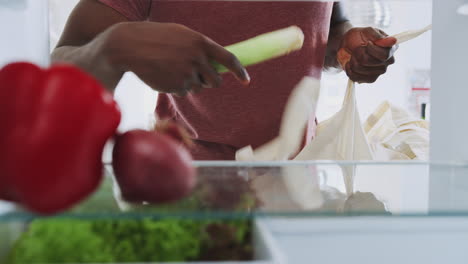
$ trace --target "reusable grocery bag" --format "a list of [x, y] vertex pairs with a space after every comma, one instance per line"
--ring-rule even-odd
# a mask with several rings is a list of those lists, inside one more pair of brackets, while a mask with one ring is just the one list
[[377, 108], [375, 112], [370, 115], [364, 124], [364, 129], [369, 141], [372, 150], [374, 154], [374, 158], [378, 160], [429, 160], [429, 122], [412, 116], [406, 111], [385, 101]]
[[[372, 153], [361, 123], [358, 112], [355, 95], [355, 84], [349, 80], [343, 105], [341, 110], [328, 120], [321, 122], [318, 126], [316, 138], [299, 153], [294, 159], [297, 160], [314, 160], [318, 159], [341, 160], [368, 160], [373, 159]], [[240, 149], [236, 154], [236, 160], [241, 161], [251, 161], [284, 160], [291, 158], [293, 154], [299, 151], [304, 134], [305, 128], [310, 117], [315, 115], [320, 89], [320, 82], [310, 77], [304, 77], [303, 79], [293, 91], [286, 106], [281, 125], [279, 136], [266, 144], [254, 150], [250, 146]], [[431, 25], [420, 30], [408, 31], [394, 36], [397, 40], [397, 44], [401, 44], [418, 36], [431, 29]]]
[[[285, 160], [289, 159], [299, 152], [304, 137], [304, 133], [310, 116], [315, 116], [320, 90], [320, 81], [310, 77], [304, 77], [299, 84], [295, 87], [285, 108], [283, 119], [278, 137], [264, 145], [254, 150], [249, 145], [236, 153], [236, 161], [262, 161]], [[312, 210], [321, 207], [323, 202], [321, 194], [317, 172], [311, 169], [300, 166], [286, 166], [277, 171], [268, 174], [260, 175], [255, 171], [251, 171], [249, 176], [253, 178], [253, 187], [263, 204], [262, 208], [266, 210], [288, 210], [305, 209]], [[294, 175], [294, 180], [291, 180], [291, 175]], [[283, 197], [276, 197], [279, 195]]]
[[[355, 91], [355, 84], [349, 79], [345, 98], [341, 110], [332, 117], [318, 125], [317, 130], [316, 138], [301, 151], [295, 158], [295, 160], [329, 160], [344, 161], [367, 160], [373, 160], [373, 154], [363, 129], [356, 104]], [[349, 195], [353, 194], [353, 185], [356, 166], [341, 166], [347, 193]]]
[[[306, 76], [293, 92], [287, 105], [283, 118], [279, 136], [270, 142], [254, 150], [250, 146], [240, 149], [236, 154], [236, 160], [241, 161], [286, 160], [291, 158], [298, 160], [371, 160], [375, 158], [360, 120], [355, 97], [355, 84], [349, 80], [345, 97], [341, 110], [329, 119], [318, 124], [316, 136], [313, 141], [304, 147], [296, 157], [290, 157], [299, 151], [308, 119], [315, 113], [320, 87], [317, 80], [313, 81]], [[305, 167], [297, 166], [285, 166], [282, 179], [294, 200], [304, 208], [312, 209], [318, 206], [323, 200], [314, 178], [309, 176], [310, 172]], [[341, 166], [345, 183], [347, 195], [351, 196], [354, 192], [353, 185], [356, 166], [348, 166]], [[420, 30], [405, 32], [394, 36], [399, 44], [415, 38], [432, 28], [429, 26]], [[310, 96], [298, 96], [302, 94]], [[312, 100], [307, 103], [306, 99]]]
[[[341, 110], [329, 119], [318, 124], [315, 139], [303, 148], [294, 160], [372, 160], [373, 156], [361, 123], [356, 103], [354, 82], [349, 81]], [[297, 153], [303, 138], [304, 129], [310, 116], [303, 113], [315, 113], [320, 87], [318, 80], [313, 81], [307, 76], [294, 90], [288, 103], [284, 115], [279, 137], [254, 151], [249, 146], [238, 151], [236, 157], [238, 161], [279, 160], [287, 160], [292, 153]], [[302, 205], [303, 209], [311, 209], [320, 207], [322, 201], [316, 179], [312, 177], [310, 169], [302, 166], [287, 166], [283, 168], [284, 185], [289, 191], [293, 201]], [[355, 166], [341, 166], [348, 196], [353, 193], [353, 183], [355, 172]], [[307, 101], [308, 97], [313, 101]], [[307, 94], [312, 96], [301, 96]]]
[[258, 148], [254, 151], [250, 146], [243, 148], [236, 152], [236, 161], [261, 161], [284, 160], [290, 159], [293, 155], [298, 153], [300, 149], [306, 127], [310, 117], [315, 115], [320, 92], [320, 81], [311, 77], [304, 77], [293, 90], [285, 107], [278, 137]]
[[341, 110], [329, 119], [320, 123], [317, 128], [316, 138], [301, 151], [295, 158], [295, 160], [372, 160], [373, 156], [365, 134], [363, 129], [357, 108], [355, 94], [355, 82], [349, 81], [344, 101]]

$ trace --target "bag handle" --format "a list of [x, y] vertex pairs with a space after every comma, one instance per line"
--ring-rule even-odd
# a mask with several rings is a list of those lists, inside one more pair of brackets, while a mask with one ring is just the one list
[[[392, 36], [393, 37], [397, 40], [396, 45], [406, 42], [418, 37], [419, 36], [432, 29], [432, 25], [430, 25], [418, 30], [411, 30], [400, 33]], [[343, 106], [353, 98], [355, 98], [355, 83], [350, 79], [349, 78], [348, 83], [347, 90], [345, 96], [343, 104]]]
[[[354, 120], [355, 116], [359, 114], [357, 110], [355, 90], [355, 83], [349, 78], [346, 92], [343, 103], [343, 107], [350, 106], [347, 104], [353, 104], [349, 107], [352, 107], [351, 112], [352, 110], [353, 120]], [[400, 33], [392, 36], [397, 39], [396, 44], [400, 44], [413, 39], [432, 29], [432, 24], [426, 27], [418, 30], [412, 30]], [[349, 167], [342, 167], [342, 170], [347, 193], [349, 197], [354, 191], [353, 185], [354, 177], [356, 170], [356, 166], [353, 165]], [[355, 137], [354, 133], [355, 131], [354, 122], [353, 123], [352, 132], [350, 136], [351, 138], [351, 147], [352, 157], [355, 157]]]
[[343, 107], [347, 104], [354, 101], [355, 103], [355, 82], [354, 82], [350, 79], [348, 79], [347, 87], [343, 103], [342, 102], [342, 107]]

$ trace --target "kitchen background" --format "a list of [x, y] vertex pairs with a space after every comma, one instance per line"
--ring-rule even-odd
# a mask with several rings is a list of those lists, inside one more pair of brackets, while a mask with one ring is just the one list
[[[396, 64], [390, 67], [388, 73], [380, 78], [375, 84], [359, 85], [357, 91], [357, 100], [362, 120], [374, 111], [379, 104], [386, 100], [397, 106], [410, 110], [413, 114], [421, 116], [421, 102], [428, 102], [428, 97], [430, 85], [429, 74], [431, 62], [431, 36], [430, 32], [400, 47], [396, 54]], [[411, 29], [418, 29], [426, 26], [432, 22], [432, 4], [430, 0], [345, 0], [343, 2], [353, 23], [358, 26], [372, 26], [382, 28], [390, 35]], [[157, 93], [153, 91], [132, 74], [128, 73], [118, 86], [115, 95], [122, 109], [124, 119], [119, 128], [123, 131], [135, 128], [148, 128], [153, 119]], [[398, 169], [390, 169], [376, 171], [380, 176], [376, 178], [360, 178], [356, 184], [358, 190], [365, 191], [371, 190], [384, 196], [389, 195], [392, 190], [400, 193], [399, 197], [406, 200], [405, 207], [399, 210], [408, 210], [412, 208], [427, 209], [429, 177], [424, 176], [407, 178], [404, 183], [394, 179], [393, 175], [400, 175]], [[10, 38], [27, 39], [31, 41], [11, 41], [17, 46], [12, 50], [8, 43], [0, 42], [0, 48], [12, 51], [12, 54], [6, 54], [7, 58], [12, 56], [17, 59], [26, 56], [34, 58], [35, 54], [29, 54], [33, 49], [29, 48], [30, 43], [42, 44], [34, 41], [48, 36], [42, 36], [40, 30], [19, 34], [15, 31], [23, 25], [24, 29], [28, 30], [27, 24], [33, 21], [41, 21], [36, 17], [42, 17], [47, 10], [30, 8], [36, 13], [29, 13], [18, 16], [6, 9], [0, 9], [0, 21], [15, 23], [16, 27], [8, 27], [5, 22], [2, 28]], [[323, 120], [339, 110], [344, 96], [347, 79], [345, 74], [325, 73], [322, 82], [322, 90], [318, 113], [318, 119]], [[50, 46], [39, 48], [53, 50], [61, 34], [68, 16], [78, 0], [49, 0], [50, 6], [49, 12], [50, 18]], [[35, 0], [25, 0], [11, 1], [0, 0], [0, 4], [7, 4], [7, 7], [19, 9], [27, 2], [32, 6], [40, 2]], [[388, 204], [389, 208], [395, 209], [402, 206], [397, 200]], [[345, 189], [337, 182], [329, 182], [341, 190]], [[107, 161], [110, 157], [108, 147], [105, 157]], [[37, 57], [36, 61], [43, 61]], [[32, 12], [28, 9], [23, 12]]]
[[[410, 110], [415, 115], [422, 116], [421, 109], [421, 103], [427, 103], [430, 85], [429, 75], [431, 59], [431, 34], [429, 33], [400, 47], [396, 54], [396, 64], [390, 67], [387, 74], [383, 76], [374, 84], [359, 85], [357, 91], [357, 98], [360, 114], [363, 120], [376, 109], [379, 104], [386, 100], [397, 106]], [[343, 2], [349, 16], [354, 24], [358, 26], [372, 26], [382, 28], [390, 35], [411, 29], [416, 29], [424, 27], [431, 23], [432, 15], [432, 3], [428, 0], [345, 0]], [[115, 95], [123, 111], [123, 120], [120, 129], [125, 130], [136, 128], [147, 128], [152, 120], [156, 101], [157, 93], [153, 91], [132, 74], [128, 73], [118, 86]], [[322, 81], [323, 87], [317, 116], [320, 121], [329, 117], [339, 110], [345, 91], [347, 79], [345, 73], [325, 73]], [[52, 49], [56, 44], [69, 14], [79, 0], [50, 0], [50, 48]], [[429, 120], [429, 110], [425, 117]]]

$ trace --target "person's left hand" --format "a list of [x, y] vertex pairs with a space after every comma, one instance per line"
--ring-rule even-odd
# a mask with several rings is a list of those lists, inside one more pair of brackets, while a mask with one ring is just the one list
[[378, 29], [369, 27], [365, 28], [353, 28], [345, 34], [340, 47], [337, 58], [343, 68], [351, 80], [360, 83], [373, 83], [383, 74], [387, 71], [388, 66], [395, 62], [393, 55], [397, 48], [396, 39], [392, 37], [388, 37], [386, 33]]

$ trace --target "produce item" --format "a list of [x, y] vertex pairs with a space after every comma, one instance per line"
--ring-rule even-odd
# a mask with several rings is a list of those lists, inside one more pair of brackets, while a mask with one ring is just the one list
[[239, 261], [252, 259], [251, 222], [246, 220], [217, 221], [213, 220], [188, 220], [164, 219], [160, 220], [144, 219], [118, 219], [85, 220], [57, 218], [53, 219], [35, 220], [17, 241], [9, 256], [8, 264], [42, 263], [139, 263], [226, 260]]
[[[168, 215], [173, 215], [179, 212], [198, 212], [203, 210], [212, 198], [217, 199], [217, 203], [224, 201], [231, 205], [233, 198], [222, 196], [212, 197], [211, 192], [220, 181], [212, 181], [212, 176], [204, 180], [203, 186], [211, 186], [208, 190], [203, 188], [189, 197], [173, 203], [161, 205], [144, 204], [133, 207], [131, 212], [122, 213], [113, 199], [112, 190], [112, 179], [106, 178], [96, 192], [63, 216], [35, 219], [24, 231], [10, 252], [10, 262], [0, 258], [0, 263], [12, 264], [39, 263], [146, 263], [177, 261], [177, 262], [194, 261], [232, 261], [251, 260], [253, 256], [251, 229], [251, 221], [247, 219], [225, 220], [191, 218], [186, 215], [182, 218], [168, 218]], [[238, 199], [231, 208], [245, 208], [247, 201]], [[220, 188], [227, 189], [228, 185]]]
[[221, 170], [215, 168], [201, 167], [198, 170], [200, 175], [198, 187], [194, 193], [194, 198], [197, 199], [202, 209], [206, 208], [210, 210], [229, 212], [233, 213], [238, 212], [245, 213], [255, 209], [260, 205], [255, 191], [252, 187], [252, 181], [240, 174], [237, 167], [225, 168]]
[[109, 259], [114, 259], [108, 247], [107, 249], [104, 239], [96, 235], [93, 231], [93, 226], [91, 222], [85, 221], [61, 220], [54, 220], [40, 220], [34, 221], [29, 225], [28, 229], [19, 239], [16, 243], [9, 257], [8, 263], [14, 264], [25, 263], [100, 263]]
[[184, 146], [166, 134], [153, 131], [136, 130], [132, 130], [116, 137], [113, 153], [113, 166], [116, 180], [120, 188], [121, 195], [126, 201], [136, 203], [146, 202], [151, 203], [159, 203], [175, 201], [184, 197], [189, 194], [194, 187], [196, 182], [196, 172], [191, 163], [192, 159], [190, 154]]
[[120, 121], [121, 115], [116, 103], [111, 95], [93, 78], [73, 66], [58, 65], [45, 70], [28, 63], [14, 63], [3, 68], [0, 72], [0, 141], [0, 198], [17, 202], [31, 211], [43, 214], [52, 214], [68, 209], [95, 191], [101, 181], [103, 168], [101, 160], [103, 149], [106, 142], [115, 132]]
[[[263, 34], [247, 40], [226, 47], [226, 49], [235, 55], [239, 60], [243, 66], [248, 66], [263, 62], [268, 60], [289, 54], [291, 52], [301, 49], [304, 41], [304, 35], [301, 29], [296, 26], [291, 26], [286, 28]], [[216, 70], [221, 73], [229, 71], [225, 67], [217, 63], [215, 63]]]

